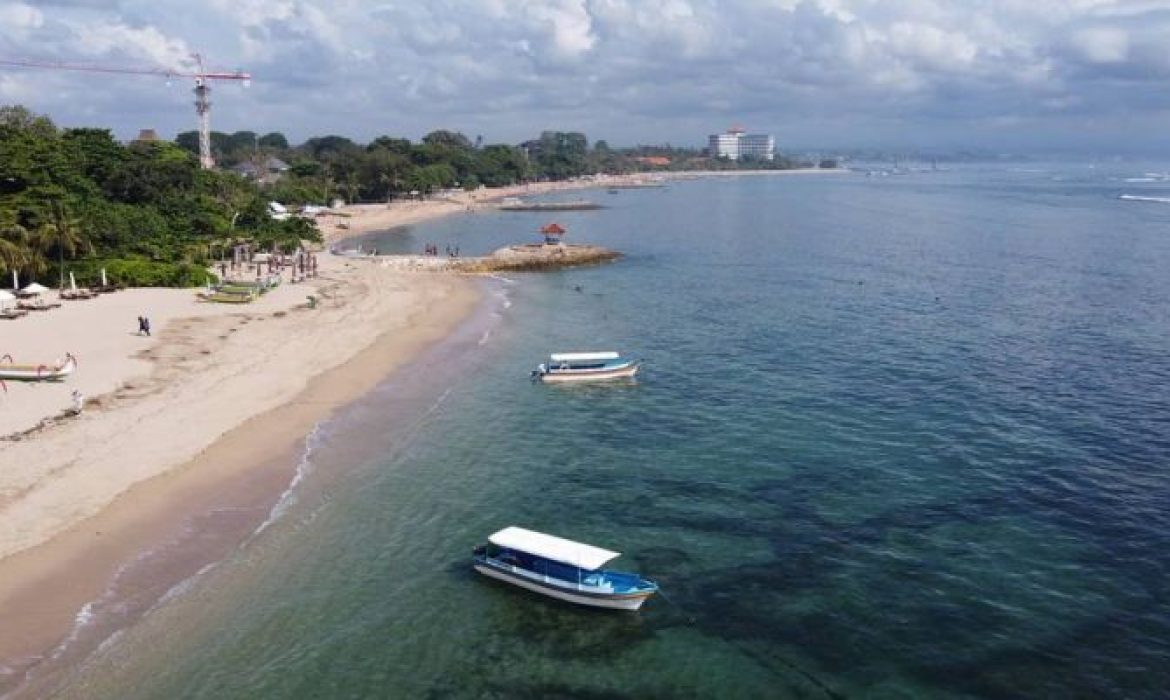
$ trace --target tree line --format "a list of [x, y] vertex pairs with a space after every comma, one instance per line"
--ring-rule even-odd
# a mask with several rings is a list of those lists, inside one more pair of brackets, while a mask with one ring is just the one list
[[94, 284], [94, 272], [107, 262], [115, 284], [187, 285], [204, 283], [206, 265], [212, 254], [238, 240], [250, 240], [266, 247], [294, 247], [304, 239], [321, 239], [313, 223], [295, 218], [277, 222], [267, 214], [268, 194], [255, 184], [229, 171], [201, 170], [197, 158], [184, 148], [166, 141], [119, 143], [109, 130], [88, 128], [60, 129], [48, 118], [18, 106], [0, 107], [0, 273], [7, 278], [15, 271], [22, 280], [58, 284], [69, 271], [77, 270], [82, 283]]
[[[365, 144], [337, 135], [318, 136], [293, 147], [281, 132], [260, 135], [251, 131], [211, 134], [212, 153], [221, 168], [245, 167], [264, 178], [267, 165], [275, 157], [289, 168], [265, 188], [273, 199], [287, 204], [324, 204], [338, 198], [347, 202], [381, 202], [453, 188], [500, 187], [535, 181], [563, 180], [597, 173], [626, 174], [645, 171], [806, 167], [811, 164], [779, 156], [773, 161], [738, 162], [711, 158], [702, 150], [663, 146], [643, 146], [615, 149], [602, 139], [590, 145], [585, 134], [578, 132], [543, 131], [538, 137], [520, 144], [484, 144], [481, 136], [473, 139], [452, 130], [435, 130], [418, 141], [382, 135]], [[175, 143], [194, 155], [199, 151], [197, 131], [179, 133]], [[667, 157], [668, 165], [647, 156]]]
[[[276, 220], [269, 215], [268, 203], [275, 200], [288, 205], [391, 201], [396, 198], [429, 195], [448, 188], [499, 187], [534, 181], [567, 179], [595, 173], [623, 174], [641, 171], [765, 167], [780, 168], [804, 165], [778, 156], [774, 162], [740, 163], [711, 159], [701, 150], [655, 146], [614, 149], [602, 139], [591, 145], [583, 132], [546, 131], [522, 144], [488, 144], [455, 131], [436, 129], [418, 141], [382, 135], [365, 144], [337, 135], [316, 136], [294, 147], [282, 133], [212, 132], [212, 149], [220, 167], [212, 171], [199, 168], [197, 132], [179, 133], [174, 141], [118, 142], [108, 129], [58, 127], [47, 117], [18, 106], [0, 107], [0, 274], [18, 273], [22, 279], [58, 283], [72, 270], [84, 284], [101, 266], [117, 271], [114, 282], [130, 285], [202, 284], [209, 261], [235, 242], [250, 241], [265, 249], [289, 249], [321, 238], [313, 222], [298, 217]], [[253, 178], [241, 176], [239, 169], [249, 170]]]

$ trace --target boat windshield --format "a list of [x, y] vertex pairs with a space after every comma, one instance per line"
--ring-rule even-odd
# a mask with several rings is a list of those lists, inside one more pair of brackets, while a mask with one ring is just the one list
[[602, 569], [590, 570], [555, 561], [517, 550], [488, 544], [478, 555], [494, 563], [512, 567], [560, 581], [591, 586], [617, 593], [626, 593], [651, 590], [657, 590], [657, 584], [642, 578], [639, 574]]
[[559, 370], [572, 369], [576, 370], [587, 369], [601, 369], [608, 365], [604, 362], [563, 362], [552, 366], [553, 370]]
[[487, 553], [487, 557], [509, 566], [513, 566], [553, 578], [568, 581], [577, 581], [591, 573], [577, 567], [536, 556], [526, 552], [489, 545]]

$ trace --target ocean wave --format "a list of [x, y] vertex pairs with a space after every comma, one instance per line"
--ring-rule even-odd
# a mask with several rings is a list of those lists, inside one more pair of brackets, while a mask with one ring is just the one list
[[165, 592], [151, 607], [147, 612], [147, 615], [172, 600], [182, 595], [192, 588], [194, 585], [203, 575], [217, 566], [219, 562], [212, 562], [202, 567], [195, 573], [174, 585]]
[[1118, 199], [1129, 201], [1137, 201], [1170, 204], [1170, 197], [1145, 196], [1141, 195], [1121, 194]]
[[303, 450], [294, 475], [286, 489], [280, 495], [270, 511], [268, 516], [240, 546], [241, 550], [274, 523], [281, 518], [288, 509], [297, 502], [297, 488], [313, 470], [312, 455], [318, 445], [324, 422], [318, 422], [306, 436]]

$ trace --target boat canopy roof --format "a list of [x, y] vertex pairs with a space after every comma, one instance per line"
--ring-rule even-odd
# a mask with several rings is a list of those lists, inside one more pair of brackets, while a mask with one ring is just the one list
[[596, 360], [613, 360], [621, 358], [618, 352], [606, 351], [604, 352], [566, 353], [555, 353], [550, 355], [550, 361], [555, 362], [591, 361]]
[[594, 570], [620, 555], [619, 553], [566, 539], [518, 527], [512, 526], [494, 533], [488, 540], [495, 545], [528, 553], [540, 557], [588, 570]]

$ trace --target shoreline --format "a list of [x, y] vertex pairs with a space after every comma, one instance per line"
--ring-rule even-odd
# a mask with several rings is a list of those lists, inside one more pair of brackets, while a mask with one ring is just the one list
[[[156, 338], [143, 338], [118, 327], [98, 340], [77, 338], [95, 347], [77, 375], [63, 384], [18, 386], [3, 399], [34, 397], [40, 389], [67, 395], [87, 369], [91, 380], [108, 368], [110, 376], [85, 386], [89, 399], [84, 413], [0, 446], [0, 619], [5, 621], [0, 639], [0, 696], [24, 693], [25, 680], [66, 662], [59, 657], [97, 603], [120, 583], [121, 574], [151, 555], [192, 534], [235, 519], [216, 553], [190, 552], [160, 575], [173, 586], [224, 555], [256, 529], [295, 479], [299, 451], [313, 428], [373, 389], [452, 334], [485, 300], [478, 281], [462, 275], [420, 275], [356, 264], [324, 254], [319, 279], [304, 285], [284, 285], [245, 309], [194, 304], [194, 290], [135, 289], [57, 310], [75, 312], [32, 319], [24, 336], [25, 348], [78, 325], [74, 315], [123, 317], [129, 308], [152, 308]], [[427, 207], [412, 222], [456, 212]], [[314, 310], [299, 302], [309, 292], [320, 299]], [[232, 517], [209, 518], [207, 514], [230, 512]]]
[[[63, 642], [76, 633], [79, 616], [121, 584], [122, 574], [154, 553], [210, 533], [213, 543], [199, 542], [197, 549], [164, 564], [163, 579], [147, 576], [128, 590], [118, 590], [118, 596], [133, 598], [154, 586], [156, 598], [209, 564], [217, 562], [270, 518], [274, 507], [296, 478], [298, 459], [313, 428], [369, 392], [450, 335], [483, 303], [483, 295], [472, 281], [453, 276], [434, 277], [447, 291], [448, 313], [428, 313], [411, 324], [411, 333], [392, 327], [340, 365], [314, 376], [293, 399], [242, 421], [185, 464], [136, 483], [95, 514], [80, 521], [47, 541], [0, 560], [0, 616], [6, 621], [0, 641], [0, 668], [8, 667], [0, 679], [0, 695], [20, 688], [27, 672], [37, 676], [41, 662], [47, 661], [52, 672]], [[224, 511], [235, 514], [225, 531], [210, 532], [220, 522], [204, 522], [202, 534], [198, 522]]]
[[795, 175], [840, 175], [854, 173], [848, 169], [802, 168], [783, 170], [671, 171], [596, 176], [590, 179], [533, 183], [458, 193], [445, 198], [401, 201], [387, 203], [347, 205], [337, 210], [324, 213], [317, 220], [324, 237], [325, 250], [338, 243], [369, 234], [453, 214], [468, 213], [496, 208], [500, 200], [510, 197], [540, 196], [544, 194], [636, 185], [653, 187], [668, 184], [673, 181], [683, 181], [710, 177]]
[[[295, 478], [298, 449], [312, 429], [340, 408], [357, 400], [455, 331], [484, 300], [476, 282], [466, 276], [421, 274], [359, 264], [322, 252], [322, 278], [301, 286], [285, 285], [244, 309], [193, 304], [193, 290], [139, 289], [70, 305], [11, 330], [29, 329], [22, 353], [69, 330], [89, 332], [90, 314], [123, 323], [137, 308], [150, 308], [158, 339], [132, 338], [128, 328], [109, 331], [100, 343], [77, 334], [76, 342], [102, 346], [81, 354], [82, 370], [65, 385], [11, 388], [6, 403], [32, 397], [45, 388], [67, 393], [84, 378], [89, 399], [86, 412], [16, 442], [0, 442], [0, 617], [6, 621], [0, 639], [0, 695], [20, 690], [26, 674], [69, 663], [56, 657], [92, 607], [117, 586], [122, 572], [145, 556], [189, 535], [199, 517], [228, 508], [242, 514], [219, 543], [170, 564], [162, 578], [178, 583], [250, 536]], [[461, 194], [459, 199], [351, 206], [319, 223], [327, 247], [347, 238], [490, 207], [502, 197], [607, 187], [619, 180], [609, 179], [535, 184]], [[298, 302], [308, 292], [324, 300], [315, 311]], [[298, 342], [314, 350], [303, 358], [292, 347]], [[694, 178], [696, 173], [679, 173], [662, 179]]]

